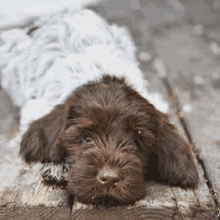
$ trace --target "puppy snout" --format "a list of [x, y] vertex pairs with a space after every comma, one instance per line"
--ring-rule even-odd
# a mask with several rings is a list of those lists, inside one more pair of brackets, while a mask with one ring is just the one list
[[99, 182], [100, 183], [103, 185], [110, 186], [116, 186], [119, 181], [120, 183], [120, 175], [117, 169], [105, 166], [99, 171], [101, 172], [99, 172], [97, 177]]

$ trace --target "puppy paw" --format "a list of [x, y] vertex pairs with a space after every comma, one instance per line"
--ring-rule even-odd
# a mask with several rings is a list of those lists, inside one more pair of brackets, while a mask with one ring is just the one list
[[68, 166], [65, 164], [61, 164], [55, 165], [52, 163], [47, 163], [42, 167], [41, 172], [43, 180], [43, 183], [48, 186], [57, 187], [65, 188], [65, 187], [67, 183], [67, 176]]

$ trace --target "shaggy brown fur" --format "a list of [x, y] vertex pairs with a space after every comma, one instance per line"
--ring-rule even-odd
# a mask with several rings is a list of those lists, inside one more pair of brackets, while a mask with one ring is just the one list
[[192, 157], [189, 145], [181, 138], [174, 126], [169, 123], [167, 116], [159, 111], [150, 103], [127, 84], [124, 79], [106, 75], [100, 80], [95, 82], [91, 82], [79, 88], [68, 98], [64, 104], [56, 106], [49, 114], [31, 124], [28, 130], [24, 135], [21, 143], [20, 154], [27, 163], [35, 162], [59, 164], [62, 163], [69, 165], [66, 188], [69, 195], [77, 197], [81, 202], [86, 203], [109, 205], [121, 205], [131, 204], [142, 198], [146, 195], [145, 186], [145, 181], [149, 179], [154, 179], [160, 182], [185, 188], [195, 188], [199, 182], [198, 173]]

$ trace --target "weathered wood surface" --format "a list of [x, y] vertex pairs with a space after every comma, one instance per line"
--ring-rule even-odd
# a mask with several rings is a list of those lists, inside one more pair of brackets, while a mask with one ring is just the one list
[[15, 209], [15, 211], [13, 207], [9, 208], [5, 208], [0, 211], [0, 219], [4, 220], [13, 219], [11, 220], [30, 219], [55, 219], [77, 219], [84, 220], [88, 219], [93, 220], [101, 219], [110, 220], [122, 220], [126, 219], [127, 220], [138, 219], [143, 220], [148, 219], [167, 220], [171, 219], [178, 220], [187, 219], [210, 220], [215, 219], [211, 210], [206, 207], [192, 207], [186, 214], [185, 210], [178, 209], [174, 207], [170, 208], [163, 207], [159, 208], [150, 208], [146, 206], [141, 206], [129, 208], [121, 207], [105, 209], [104, 208], [88, 209], [84, 209], [77, 211], [70, 216], [68, 210], [64, 207], [57, 207], [51, 208], [41, 207], [37, 207], [23, 208]]
[[[207, 189], [205, 183], [200, 183], [199, 189], [193, 193], [191, 190], [186, 192], [177, 188], [171, 188], [153, 183], [148, 183], [146, 186], [148, 190], [148, 194], [145, 199], [138, 202], [133, 206], [105, 208], [106, 207], [93, 207], [80, 204], [76, 202], [70, 217], [70, 210], [65, 203], [65, 198], [64, 194], [57, 194], [57, 199], [63, 198], [63, 204], [59, 202], [51, 207], [46, 207], [49, 203], [48, 199], [53, 192], [49, 191], [44, 196], [40, 193], [32, 195], [30, 191], [29, 199], [25, 202], [30, 204], [21, 206], [21, 199], [17, 193], [10, 196], [9, 191], [5, 198], [5, 202], [1, 199], [0, 215], [0, 219], [14, 219], [18, 220], [23, 219], [95, 219], [137, 219], [205, 219], [217, 219], [218, 210], [215, 209]], [[36, 201], [41, 201], [39, 205], [33, 205]], [[44, 200], [45, 205], [42, 204]], [[34, 197], [35, 201], [32, 200]], [[41, 199], [45, 198], [45, 200]]]

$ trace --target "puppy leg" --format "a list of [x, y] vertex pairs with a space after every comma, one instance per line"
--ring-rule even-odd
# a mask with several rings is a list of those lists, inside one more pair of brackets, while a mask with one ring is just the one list
[[52, 163], [45, 163], [41, 170], [43, 181], [45, 183], [48, 185], [55, 186], [59, 186], [62, 188], [66, 187], [67, 181], [67, 176], [68, 166], [65, 164], [59, 164], [55, 165]]
[[38, 120], [34, 121], [29, 127], [29, 128], [23, 136], [20, 147], [20, 154], [23, 159], [28, 163], [40, 162], [44, 164], [41, 171], [44, 183], [50, 186], [55, 186], [53, 185], [64, 187], [66, 184], [66, 179], [67, 171], [65, 163], [64, 165], [66, 154], [66, 150], [63, 148], [59, 137], [63, 128], [63, 119], [64, 105], [58, 105], [47, 115]]

